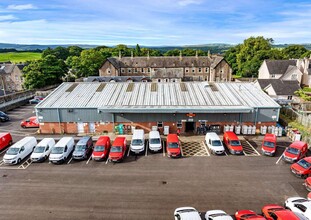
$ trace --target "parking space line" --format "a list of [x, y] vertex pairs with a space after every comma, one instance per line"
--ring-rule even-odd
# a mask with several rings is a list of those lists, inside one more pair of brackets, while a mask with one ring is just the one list
[[278, 159], [276, 163], [277, 165], [283, 156], [283, 153]]
[[92, 158], [92, 154], [87, 161], [86, 163], [87, 165]]
[[128, 156], [129, 158], [130, 152], [130, 148], [128, 148], [127, 158]]
[[7, 149], [3, 150], [0, 154], [1, 155], [7, 151]]
[[225, 149], [224, 151], [225, 155], [228, 156], [227, 152], [226, 151]]
[[0, 162], [0, 166], [4, 164], [4, 161], [2, 159]]
[[18, 165], [18, 169], [27, 169], [32, 163], [32, 161], [29, 157], [26, 161], [19, 166]]
[[145, 156], [149, 155], [148, 154], [148, 148], [146, 146], [145, 152]]
[[180, 147], [181, 152], [181, 156], [184, 157], [182, 147]]
[[69, 163], [71, 162], [73, 158], [71, 157], [69, 161], [68, 160], [67, 164], [71, 164]]
[[106, 161], [105, 164], [108, 164], [109, 160], [109, 156], [108, 156]]
[[208, 156], [210, 156], [210, 154], [203, 140], [201, 143], [203, 146], [203, 147], [205, 150]]

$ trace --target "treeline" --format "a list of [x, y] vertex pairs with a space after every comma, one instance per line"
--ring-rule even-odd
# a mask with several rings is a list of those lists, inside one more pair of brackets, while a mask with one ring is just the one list
[[149, 54], [149, 56], [179, 56], [181, 52], [183, 56], [195, 56], [196, 52], [200, 56], [204, 56], [208, 54], [208, 51], [198, 50], [187, 48], [181, 50], [175, 49], [169, 50], [164, 53], [156, 49], [146, 48], [142, 48], [137, 44], [135, 48], [130, 48], [125, 45], [118, 45], [112, 48], [111, 47], [101, 46], [90, 49], [84, 49], [78, 46], [61, 47], [57, 47], [53, 49], [49, 48], [43, 51], [41, 59], [34, 61], [30, 61], [28, 65], [23, 69], [24, 75], [24, 87], [27, 89], [33, 89], [55, 84], [60, 83], [63, 81], [72, 81], [77, 78], [84, 77], [99, 75], [99, 69], [107, 57], [119, 56], [120, 52], [122, 56], [146, 56]]
[[225, 56], [226, 61], [230, 64], [233, 70], [233, 74], [244, 77], [257, 77], [259, 69], [262, 63], [265, 59], [280, 60], [305, 58], [306, 57], [310, 57], [311, 51], [306, 49], [303, 45], [289, 45], [284, 48], [273, 48], [273, 39], [269, 38], [265, 38], [261, 36], [258, 37], [251, 37], [247, 39], [241, 44], [235, 46], [226, 51]]
[[29, 52], [42, 53], [42, 50], [38, 49], [30, 50], [17, 50], [13, 48], [3, 48], [5, 49], [0, 49], [0, 53], [14, 52], [18, 53]]

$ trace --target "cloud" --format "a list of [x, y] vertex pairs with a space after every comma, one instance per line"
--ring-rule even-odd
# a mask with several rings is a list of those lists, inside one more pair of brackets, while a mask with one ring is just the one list
[[31, 4], [24, 4], [22, 5], [10, 5], [6, 8], [12, 10], [27, 10], [32, 9], [36, 9], [38, 8]]
[[181, 0], [177, 2], [179, 3], [178, 4], [181, 6], [187, 6], [193, 4], [198, 4], [196, 5], [201, 4], [201, 0]]
[[0, 21], [4, 21], [17, 19], [16, 18], [16, 17], [12, 15], [4, 15], [0, 16]]

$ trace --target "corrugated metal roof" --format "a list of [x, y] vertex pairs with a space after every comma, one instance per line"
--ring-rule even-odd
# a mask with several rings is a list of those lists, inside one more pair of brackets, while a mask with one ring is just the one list
[[[55, 90], [44, 100], [37, 105], [36, 108], [95, 108], [113, 112], [132, 112], [136, 111], [147, 112], [171, 112], [176, 111], [180, 112], [184, 110], [190, 112], [248, 112], [254, 108], [278, 108], [281, 107], [266, 94], [254, 86], [253, 83], [213, 83], [213, 87], [207, 82], [183, 82], [183, 86], [179, 83], [174, 82], [170, 83], [157, 83], [157, 91], [151, 91], [152, 83], [146, 82], [139, 82], [135, 83], [129, 82], [115, 82], [107, 83], [104, 88], [100, 82], [84, 82], [78, 84], [72, 92], [68, 92], [68, 88], [72, 87], [73, 83], [64, 83]], [[128, 90], [130, 85], [131, 91]], [[186, 87], [185, 91], [182, 87]]]

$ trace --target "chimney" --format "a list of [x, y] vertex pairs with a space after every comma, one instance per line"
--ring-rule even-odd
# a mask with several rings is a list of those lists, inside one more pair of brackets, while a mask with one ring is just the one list
[[131, 51], [131, 59], [133, 59], [133, 51]]
[[210, 50], [208, 50], [208, 57], [210, 58], [211, 57]]
[[198, 51], [196, 49], [196, 58], [198, 58]]
[[119, 59], [123, 58], [122, 57], [122, 54], [120, 50], [119, 52]]
[[181, 62], [182, 59], [182, 51], [180, 49], [180, 55], [179, 58]]
[[149, 50], [147, 52], [147, 59], [149, 60], [150, 57]]

